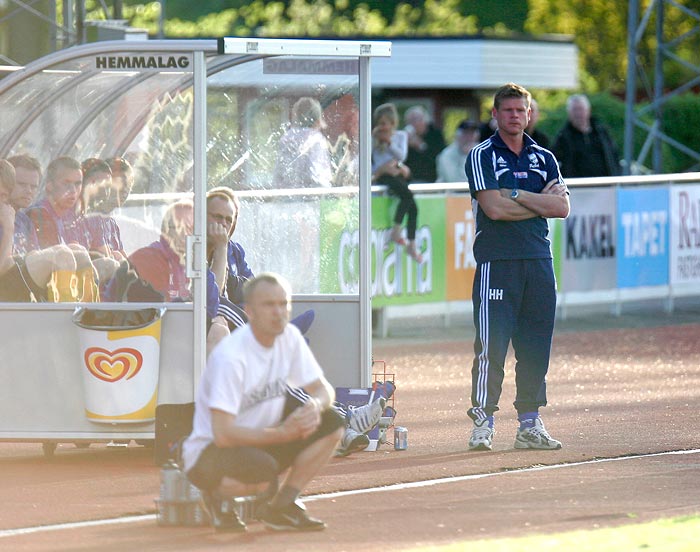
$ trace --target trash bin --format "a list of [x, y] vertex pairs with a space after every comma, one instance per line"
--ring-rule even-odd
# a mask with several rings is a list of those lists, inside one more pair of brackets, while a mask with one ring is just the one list
[[136, 310], [103, 310], [77, 307], [73, 315], [73, 322], [77, 325], [81, 356], [80, 362], [84, 391], [84, 406], [87, 419], [93, 422], [114, 424], [119, 423], [143, 423], [155, 420], [159, 374], [161, 324], [166, 308], [151, 308]]

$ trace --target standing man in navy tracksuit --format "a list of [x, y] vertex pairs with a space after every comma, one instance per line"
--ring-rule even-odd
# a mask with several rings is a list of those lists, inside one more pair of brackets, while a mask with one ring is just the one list
[[561, 177], [556, 159], [551, 152], [539, 146], [524, 132], [530, 117], [531, 94], [519, 85], [508, 83], [496, 92], [492, 114], [499, 127], [494, 135], [471, 150], [465, 168], [472, 196], [476, 222], [474, 253], [477, 264], [472, 296], [476, 335], [474, 344], [475, 356], [472, 369], [472, 406], [468, 413], [474, 424], [469, 444], [470, 450], [491, 450], [494, 433], [493, 415], [498, 409], [508, 345], [512, 342], [516, 360], [516, 398], [514, 403], [520, 423], [514, 448], [559, 449], [562, 444], [548, 435], [537, 410], [547, 404], [545, 377], [548, 369], [556, 306], [556, 286], [548, 230], [547, 218], [566, 218], [569, 213], [568, 190]]

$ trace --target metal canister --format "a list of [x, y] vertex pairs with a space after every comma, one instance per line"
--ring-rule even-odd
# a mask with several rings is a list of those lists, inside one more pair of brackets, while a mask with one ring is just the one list
[[184, 490], [183, 485], [183, 476], [182, 472], [177, 464], [170, 459], [167, 463], [162, 466], [160, 474], [160, 498], [158, 502], [158, 520], [160, 525], [178, 525], [182, 522], [180, 510], [179, 506], [181, 502]]
[[400, 426], [394, 426], [394, 450], [406, 450], [408, 447], [408, 441], [407, 443], [408, 436], [408, 432], [407, 428]]
[[183, 475], [178, 465], [170, 459], [161, 469], [161, 474], [160, 499], [167, 502], [175, 501], [179, 501], [183, 499]]

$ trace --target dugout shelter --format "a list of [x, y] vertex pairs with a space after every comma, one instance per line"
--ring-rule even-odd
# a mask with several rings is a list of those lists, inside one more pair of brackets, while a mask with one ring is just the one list
[[[0, 327], [5, 368], [0, 373], [0, 440], [52, 443], [154, 438], [154, 422], [100, 423], [86, 418], [81, 367], [82, 352], [74, 319], [77, 306], [106, 312], [146, 308], [163, 309], [157, 403], [178, 404], [192, 401], [205, 360], [206, 191], [218, 185], [234, 188], [242, 204], [234, 238], [244, 246], [253, 272], [275, 271], [290, 279], [294, 292], [293, 315], [312, 307], [317, 317], [307, 336], [314, 352], [334, 386], [367, 386], [371, 376], [370, 247], [370, 60], [391, 55], [390, 42], [227, 38], [214, 40], [165, 40], [97, 42], [54, 52], [0, 80], [0, 158], [26, 153], [38, 158], [43, 168], [55, 157], [68, 156], [77, 159], [123, 157], [135, 167], [135, 185], [125, 204], [113, 214], [119, 225], [127, 254], [158, 239], [163, 210], [171, 203], [184, 198], [194, 201], [194, 230], [187, 238], [186, 271], [194, 295], [190, 302], [142, 303], [104, 302], [87, 304], [34, 302], [0, 304]], [[289, 127], [294, 104], [302, 97], [313, 98], [323, 108], [323, 133], [331, 148], [331, 181], [319, 185], [300, 180], [281, 184], [273, 181], [279, 139]]]

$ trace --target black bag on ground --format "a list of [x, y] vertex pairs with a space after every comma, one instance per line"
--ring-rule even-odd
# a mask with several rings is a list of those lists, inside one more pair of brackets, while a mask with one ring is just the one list
[[161, 466], [170, 459], [180, 463], [182, 441], [192, 432], [194, 409], [194, 403], [185, 403], [183, 404], [161, 404], [156, 407], [155, 434], [154, 459], [156, 465]]

